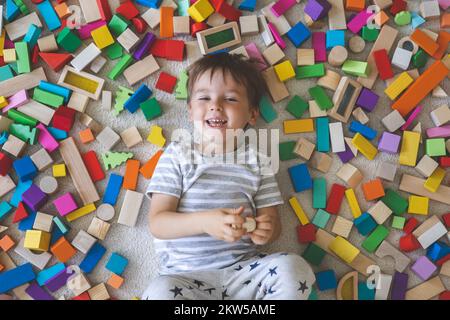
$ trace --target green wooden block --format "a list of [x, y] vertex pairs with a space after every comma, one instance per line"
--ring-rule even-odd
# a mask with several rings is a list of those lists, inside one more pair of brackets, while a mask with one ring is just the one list
[[333, 104], [332, 100], [328, 97], [325, 91], [322, 87], [318, 86], [317, 86], [310, 88], [308, 91], [311, 96], [315, 101], [318, 105], [321, 110], [328, 110], [332, 108]]
[[308, 300], [312, 301], [316, 301], [319, 300], [318, 297], [317, 290], [314, 286], [311, 290], [311, 292], [308, 298]]
[[25, 73], [29, 73], [31, 70], [30, 61], [29, 57], [28, 44], [25, 42], [16, 42], [15, 45], [16, 54], [17, 58], [17, 65], [18, 73], [20, 74]]
[[294, 149], [296, 144], [296, 141], [289, 141], [285, 142], [279, 143], [279, 155], [280, 161], [285, 161], [294, 159], [298, 158], [298, 155], [293, 152]]
[[426, 142], [426, 152], [428, 156], [445, 156], [446, 154], [446, 150], [445, 139], [443, 138], [436, 138], [432, 139], [427, 139]]
[[127, 29], [127, 28], [130, 24], [123, 16], [119, 14], [114, 14], [116, 15], [113, 15], [109, 23], [108, 22], [108, 27], [111, 33], [116, 37], [117, 37]]
[[8, 64], [8, 66], [13, 70], [15, 74], [19, 74], [18, 71], [17, 62], [15, 61]]
[[117, 92], [116, 90], [116, 95], [113, 108], [113, 114], [116, 116], [120, 114], [124, 109], [124, 104], [134, 92], [132, 90], [122, 86], [119, 86], [119, 90]]
[[415, 53], [417, 54], [414, 54], [412, 59], [414, 67], [419, 68], [421, 68], [425, 66], [427, 62], [428, 58], [428, 55], [421, 49], [420, 49]]
[[325, 68], [323, 63], [318, 63], [318, 64], [302, 66], [297, 66], [296, 69], [296, 79], [303, 79], [310, 78], [321, 77], [325, 75]]
[[267, 97], [268, 96], [263, 96], [260, 101], [259, 108], [260, 113], [263, 119], [268, 123], [272, 122], [273, 120], [277, 118], [277, 114], [270, 101]]
[[330, 214], [324, 210], [320, 209], [316, 212], [316, 213], [312, 221], [313, 224], [320, 228], [324, 229], [326, 226], [330, 218]]
[[133, 153], [119, 152], [107, 152], [103, 154], [102, 155], [102, 159], [104, 166], [105, 170], [113, 169], [120, 165], [124, 163], [129, 159], [133, 158]]
[[9, 65], [5, 65], [5, 66], [0, 67], [0, 82], [3, 81], [10, 79], [14, 77], [14, 74], [13, 74], [10, 66]]
[[385, 196], [381, 198], [381, 201], [392, 210], [395, 215], [400, 215], [407, 211], [408, 205], [408, 200], [404, 198], [394, 191], [392, 189], [386, 188], [385, 191]]
[[127, 54], [125, 55], [124, 55], [108, 74], [108, 78], [112, 80], [115, 80], [118, 76], [122, 74], [125, 69], [133, 62], [133, 59], [131, 55]]
[[294, 95], [294, 96], [289, 102], [287, 105], [286, 110], [295, 117], [297, 118], [301, 118], [305, 111], [309, 108], [309, 104], [297, 95]]
[[123, 55], [123, 49], [119, 42], [114, 42], [113, 44], [109, 45], [106, 49], [106, 54], [110, 60], [113, 60], [121, 58]]
[[181, 99], [186, 100], [188, 97], [187, 82], [188, 84], [188, 75], [186, 71], [184, 69], [179, 75], [179, 76], [175, 89], [175, 98], [177, 99]]
[[394, 216], [392, 222], [392, 228], [399, 229], [399, 230], [403, 230], [404, 224], [405, 226], [406, 218], [399, 216]]
[[36, 127], [33, 127], [33, 128], [29, 126], [16, 123], [14, 123], [10, 125], [9, 132], [23, 141], [32, 145], [34, 145], [37, 141], [38, 135], [38, 131]]
[[11, 109], [9, 110], [8, 111], [8, 117], [16, 123], [17, 123], [34, 127], [38, 124], [38, 120], [35, 119], [20, 112], [15, 109]]
[[148, 100], [147, 100], [140, 104], [140, 108], [141, 108], [147, 121], [149, 121], [158, 117], [162, 115], [162, 112], [161, 107], [156, 98], [152, 98]]
[[409, 11], [402, 11], [396, 14], [394, 19], [395, 23], [399, 26], [403, 26], [407, 25], [411, 23], [411, 15]]
[[362, 31], [361, 35], [364, 40], [368, 42], [374, 42], [378, 37], [379, 33], [379, 29], [375, 28], [370, 28], [366, 26], [364, 26], [362, 30]]
[[33, 92], [33, 100], [44, 104], [56, 108], [64, 104], [64, 97], [41, 89], [38, 87], [36, 87]]
[[382, 225], [378, 225], [374, 231], [363, 241], [362, 246], [365, 249], [369, 252], [372, 253], [376, 250], [383, 240], [388, 236], [389, 232], [387, 228]]
[[309, 244], [305, 250], [302, 255], [303, 258], [311, 264], [315, 266], [319, 266], [321, 263], [326, 254], [326, 251], [325, 251], [314, 243], [309, 243]]
[[326, 179], [322, 177], [318, 177], [313, 179], [313, 208], [320, 209], [326, 208], [326, 195], [327, 197], [326, 190]]
[[58, 35], [56, 39], [58, 45], [66, 51], [70, 53], [74, 53], [81, 45], [81, 41], [80, 38], [67, 27], [65, 27]]
[[367, 77], [370, 71], [370, 68], [367, 62], [352, 60], [346, 60], [343, 65], [341, 70], [348, 74], [356, 76]]

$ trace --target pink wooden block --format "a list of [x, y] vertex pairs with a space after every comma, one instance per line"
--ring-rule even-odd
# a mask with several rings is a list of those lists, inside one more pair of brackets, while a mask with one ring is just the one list
[[368, 20], [374, 13], [366, 11], [367, 10], [362, 10], [347, 24], [347, 28], [351, 31], [356, 34], [366, 25]]
[[430, 278], [431, 275], [435, 272], [437, 268], [426, 256], [421, 256], [423, 257], [418, 258], [414, 264], [411, 268], [412, 271], [419, 277], [424, 281], [425, 281]]
[[286, 44], [283, 39], [282, 39], [275, 26], [269, 22], [268, 21], [268, 26], [276, 42], [282, 50], [286, 48]]
[[420, 113], [423, 108], [422, 106], [417, 106], [414, 110], [410, 115], [403, 126], [401, 128], [402, 131], [407, 130], [407, 129], [417, 117]]
[[450, 7], [450, 0], [439, 0], [439, 4], [442, 9], [445, 10], [449, 7]]
[[58, 212], [61, 216], [64, 216], [77, 209], [78, 207], [73, 197], [70, 192], [66, 193], [55, 200], [53, 202]]
[[7, 106], [1, 110], [4, 112], [8, 112], [7, 111], [13, 108], [16, 108], [21, 106], [28, 102], [29, 100], [26, 90], [21, 90], [16, 93], [8, 98], [8, 102], [9, 102], [8, 106]]
[[427, 134], [428, 138], [443, 138], [450, 137], [450, 125], [445, 125], [445, 126], [430, 128], [427, 129]]
[[4, 49], [11, 49], [15, 48], [15, 46], [14, 42], [7, 38], [6, 37], [4, 44]]
[[296, 0], [278, 0], [271, 8], [272, 13], [277, 17], [281, 16], [283, 14], [297, 3]]
[[44, 125], [40, 123], [36, 126], [40, 131], [38, 138], [38, 141], [46, 151], [51, 152], [55, 150], [59, 147], [59, 143], [58, 142], [50, 133]]
[[79, 35], [80, 39], [85, 40], [91, 38], [91, 31], [92, 31], [106, 24], [106, 22], [101, 20], [94, 22], [81, 26], [77, 31]]
[[327, 61], [326, 52], [326, 33], [324, 32], [314, 32], [312, 35], [312, 46], [314, 50], [315, 60], [315, 62], [325, 62]]
[[259, 61], [259, 65], [258, 63], [259, 68], [261, 71], [266, 69], [268, 67], [266, 63], [259, 50], [254, 42], [252, 42], [245, 45], [245, 48], [249, 56]]

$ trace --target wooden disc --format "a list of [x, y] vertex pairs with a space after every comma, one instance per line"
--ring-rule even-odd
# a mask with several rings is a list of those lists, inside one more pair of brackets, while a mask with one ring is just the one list
[[244, 222], [243, 227], [244, 228], [248, 231], [246, 232], [253, 232], [256, 228], [256, 221], [255, 219], [250, 217], [245, 217], [246, 221]]
[[103, 203], [97, 208], [96, 213], [97, 217], [102, 220], [104, 221], [108, 221], [114, 218], [115, 212], [114, 207], [109, 204], [105, 203]]
[[39, 188], [45, 193], [48, 194], [52, 194], [56, 191], [58, 187], [58, 183], [56, 179], [54, 177], [50, 176], [45, 176], [40, 180], [39, 184]]
[[328, 60], [329, 64], [336, 67], [340, 66], [347, 60], [348, 56], [348, 52], [346, 48], [342, 46], [337, 46], [333, 47], [328, 56]]
[[355, 53], [359, 53], [363, 51], [365, 47], [365, 43], [364, 39], [359, 36], [352, 36], [354, 37], [350, 38], [349, 43], [350, 50]]

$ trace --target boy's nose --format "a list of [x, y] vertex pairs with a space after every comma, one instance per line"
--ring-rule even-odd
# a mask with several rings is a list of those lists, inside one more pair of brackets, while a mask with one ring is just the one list
[[222, 111], [222, 107], [220, 103], [212, 103], [210, 107], [210, 111], [216, 111], [214, 110], [221, 111]]

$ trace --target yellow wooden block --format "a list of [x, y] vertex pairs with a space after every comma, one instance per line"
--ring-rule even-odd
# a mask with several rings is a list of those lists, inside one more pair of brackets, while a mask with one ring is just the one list
[[363, 136], [359, 133], [357, 133], [352, 139], [353, 144], [367, 159], [372, 160], [374, 159], [378, 152], [376, 148]]
[[290, 60], [287, 60], [283, 62], [275, 65], [274, 69], [280, 81], [284, 82], [294, 77], [295, 77], [295, 72]]
[[163, 135], [162, 130], [162, 128], [156, 125], [153, 125], [147, 138], [147, 141], [160, 147], [163, 147], [165, 144], [166, 140]]
[[409, 200], [408, 213], [415, 214], [419, 214], [426, 215], [428, 214], [429, 198], [420, 196], [416, 196], [412, 195], [410, 197], [409, 195]]
[[401, 94], [414, 80], [406, 71], [400, 74], [385, 90], [385, 94], [392, 100], [393, 100]]
[[33, 250], [40, 251], [45, 252], [43, 251], [48, 251], [51, 237], [51, 234], [47, 232], [39, 230], [27, 230], [25, 236], [24, 243], [24, 247]]
[[66, 175], [66, 168], [65, 164], [55, 164], [57, 165], [53, 165], [52, 170], [53, 168], [53, 176], [56, 177], [65, 177]]
[[409, 166], [415, 167], [416, 165], [417, 156], [420, 142], [420, 133], [411, 131], [404, 131], [402, 141], [400, 153], [399, 158], [399, 164]]
[[351, 210], [352, 214], [355, 219], [359, 217], [362, 213], [360, 207], [353, 189], [351, 188], [350, 188], [345, 191], [345, 195], [349, 206]]
[[102, 49], [114, 43], [115, 41], [110, 32], [107, 26], [108, 25], [104, 25], [100, 27], [92, 31], [91, 30], [91, 35], [96, 45], [99, 49]]
[[0, 56], [3, 56], [4, 45], [5, 39], [5, 34], [6, 34], [4, 29], [2, 30], [0, 30], [1, 33], [0, 38]]
[[286, 134], [288, 134], [310, 132], [314, 131], [314, 123], [313, 119], [299, 119], [295, 120], [286, 120], [283, 122], [284, 132]]
[[432, 192], [436, 192], [441, 184], [446, 174], [446, 171], [440, 167], [437, 167], [424, 183], [424, 186], [428, 191]]
[[1, 109], [8, 105], [9, 104], [7, 100], [4, 96], [0, 96], [0, 109]]
[[96, 210], [96, 208], [95, 204], [91, 203], [93, 204], [88, 204], [66, 215], [65, 217], [69, 223], [92, 212]]
[[3, 58], [5, 63], [15, 62], [16, 60], [16, 52], [14, 48], [10, 49], [4, 49], [3, 52]]
[[305, 225], [309, 223], [309, 220], [303, 209], [295, 196], [294, 198], [294, 196], [289, 199], [289, 202], [292, 208], [300, 221], [301, 225]]
[[360, 250], [354, 246], [348, 241], [344, 238], [340, 236], [336, 236], [334, 240], [330, 243], [329, 248], [330, 250], [347, 263], [352, 263], [353, 261], [360, 252]]
[[198, 0], [191, 6], [187, 9], [188, 14], [197, 22], [201, 22], [205, 20], [207, 18], [213, 13], [214, 13], [214, 9], [213, 7], [208, 0]]

